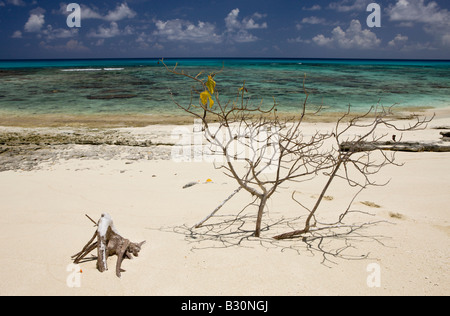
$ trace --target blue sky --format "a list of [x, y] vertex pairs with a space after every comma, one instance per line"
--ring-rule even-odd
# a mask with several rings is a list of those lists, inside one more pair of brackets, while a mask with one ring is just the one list
[[[128, 58], [163, 57], [264, 57], [325, 58], [399, 58], [422, 59], [450, 59], [450, 0], [351, 0], [317, 1], [285, 0], [273, 1], [251, 0], [230, 1], [144, 0], [45, 1], [39, 0], [0, 0], [0, 59], [29, 58]], [[70, 28], [67, 24], [67, 5], [74, 2], [81, 6], [81, 28]], [[371, 13], [365, 10], [370, 2], [380, 5], [381, 27], [368, 27], [367, 18]]]

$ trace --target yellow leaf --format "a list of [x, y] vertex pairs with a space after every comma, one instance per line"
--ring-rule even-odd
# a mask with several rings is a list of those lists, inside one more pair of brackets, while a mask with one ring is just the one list
[[243, 91], [244, 89], [246, 93], [247, 92], [249, 91], [245, 88], [245, 83], [247, 82], [244, 81], [243, 85], [240, 89], [239, 87], [239, 92]]
[[208, 101], [209, 98], [211, 98], [211, 96], [209, 92], [208, 91], [204, 91], [204, 92], [200, 94], [200, 99], [203, 105], [206, 105]]
[[207, 105], [207, 104], [209, 100], [209, 104], [210, 108], [212, 108], [214, 104], [214, 100], [212, 99], [211, 94], [207, 91], [205, 91], [200, 94], [200, 98], [201, 102], [203, 105]]
[[209, 75], [208, 78], [208, 82], [207, 80], [206, 86], [211, 94], [214, 94], [215, 89], [216, 85], [216, 83], [213, 79], [212, 76]]

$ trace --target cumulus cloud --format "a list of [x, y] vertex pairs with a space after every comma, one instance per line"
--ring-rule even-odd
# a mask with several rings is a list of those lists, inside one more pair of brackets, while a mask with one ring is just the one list
[[323, 8], [319, 5], [314, 5], [311, 7], [303, 7], [302, 10], [307, 11], [319, 11]]
[[450, 38], [450, 12], [446, 9], [441, 9], [436, 2], [432, 1], [425, 3], [425, 0], [398, 0], [395, 4], [391, 4], [386, 10], [387, 14], [389, 17], [390, 21], [399, 22], [401, 26], [409, 26], [411, 27], [416, 24], [422, 24], [425, 31], [439, 40], [442, 45], [450, 47], [448, 39]]
[[122, 3], [121, 5], [117, 6], [115, 10], [111, 11], [107, 12], [109, 13], [103, 18], [107, 21], [120, 21], [120, 20], [133, 18], [136, 16], [136, 12], [129, 8], [127, 4], [128, 3]]
[[365, 11], [369, 3], [373, 2], [375, 1], [369, 0], [342, 0], [342, 1], [330, 3], [328, 8], [341, 12], [362, 11]]
[[104, 38], [102, 39], [115, 37], [121, 35], [121, 32], [117, 23], [115, 22], [111, 22], [109, 26], [110, 27], [102, 26], [104, 25], [99, 26], [97, 30], [95, 31], [91, 31], [88, 35], [88, 37], [99, 38]]
[[15, 31], [11, 37], [14, 38], [19, 39], [17, 38], [22, 38], [22, 32], [20, 30], [16, 30], [18, 31]]
[[229, 13], [225, 19], [226, 26], [228, 30], [239, 30], [262, 29], [267, 29], [267, 23], [265, 22], [261, 23], [257, 23], [256, 21], [267, 16], [259, 13], [255, 13], [251, 16], [243, 18], [245, 19], [239, 20], [238, 17], [240, 12], [239, 8], [235, 8]]
[[408, 41], [408, 37], [406, 36], [400, 35], [402, 34], [397, 34], [395, 38], [388, 43], [388, 46], [391, 47], [396, 48], [403, 47], [406, 43]]
[[253, 42], [259, 39], [256, 36], [250, 33], [249, 30], [263, 29], [267, 29], [268, 26], [266, 22], [258, 23], [257, 21], [267, 16], [259, 13], [254, 13], [252, 16], [246, 17], [241, 20], [239, 18], [240, 9], [236, 8], [229, 13], [225, 19], [226, 29], [225, 33], [228, 40], [230, 41], [242, 43], [247, 42]]
[[[136, 17], [137, 13], [129, 7], [127, 3], [125, 2], [121, 4], [118, 4], [114, 10], [110, 10], [108, 13], [104, 14], [99, 13], [99, 9], [95, 7], [90, 7], [81, 3], [81, 15], [82, 19], [95, 19], [102, 20], [110, 22], [117, 22], [126, 19], [130, 19]], [[60, 6], [59, 13], [65, 15], [71, 14], [67, 10], [67, 3], [61, 3]]]
[[391, 4], [386, 11], [391, 21], [399, 21], [403, 22], [408, 21], [435, 24], [450, 24], [450, 14], [448, 10], [444, 9], [440, 9], [436, 2], [432, 1], [427, 4], [426, 5], [424, 0], [399, 0], [393, 5]]
[[56, 39], [71, 38], [77, 35], [78, 33], [78, 29], [76, 28], [61, 28], [55, 29], [50, 25], [49, 25], [44, 29], [43, 29], [41, 33], [48, 41], [51, 40]]
[[361, 24], [358, 20], [352, 20], [349, 27], [345, 31], [339, 26], [333, 29], [331, 37], [327, 37], [322, 34], [317, 35], [312, 39], [314, 43], [320, 46], [330, 46], [337, 47], [345, 49], [370, 49], [380, 46], [381, 40], [377, 38], [376, 34], [367, 29], [363, 31]]
[[13, 5], [18, 6], [24, 6], [27, 4], [22, 0], [8, 0], [7, 2]]
[[324, 18], [320, 18], [313, 16], [309, 17], [307, 17], [302, 19], [301, 23], [306, 24], [318, 25], [319, 24], [327, 24], [327, 22]]
[[310, 44], [311, 42], [311, 40], [308, 40], [304, 39], [300, 36], [299, 36], [295, 38], [291, 38], [287, 39], [287, 42], [290, 43], [301, 43]]
[[334, 40], [332, 38], [328, 38], [321, 34], [319, 34], [313, 38], [314, 43], [315, 43], [320, 46], [327, 46], [331, 44]]
[[89, 51], [89, 50], [82, 42], [75, 40], [70, 40], [66, 43], [65, 48], [69, 51]]
[[[99, 13], [83, 4], [81, 6], [81, 15], [82, 19], [103, 19], [102, 15], [99, 14]], [[61, 5], [62, 11], [63, 11], [65, 15], [66, 13], [67, 15], [66, 10], [67, 5]]]
[[24, 27], [25, 32], [35, 33], [40, 32], [45, 23], [45, 15], [44, 17], [45, 10], [41, 9], [42, 8], [38, 8], [36, 9], [31, 11], [30, 16]]
[[139, 34], [136, 40], [136, 43], [140, 46], [137, 46], [141, 49], [145, 49], [146, 50], [150, 49], [152, 50], [159, 51], [164, 49], [164, 46], [161, 44], [157, 42], [154, 42], [152, 37], [149, 37], [148, 34], [144, 33], [140, 33], [142, 34]]
[[208, 42], [217, 43], [221, 41], [221, 36], [217, 34], [216, 28], [214, 24], [199, 21], [197, 24], [187, 21], [179, 19], [174, 19], [165, 21], [157, 20], [155, 22], [156, 29], [153, 33], [153, 35], [161, 38], [161, 40], [168, 41], [195, 42], [193, 43], [206, 43]]
[[[81, 15], [82, 19], [94, 19], [106, 21], [111, 23], [108, 25], [102, 25], [98, 26], [96, 30], [91, 30], [87, 35], [88, 37], [93, 38], [105, 39], [114, 37], [134, 34], [134, 30], [131, 26], [127, 26], [121, 30], [117, 22], [121, 21], [121, 20], [134, 18], [137, 14], [135, 11], [130, 8], [126, 2], [120, 4], [113, 10], [108, 11], [108, 13], [103, 15], [98, 12], [99, 10], [94, 7], [92, 8], [82, 4], [81, 7]], [[64, 14], [68, 14], [66, 11], [67, 4], [63, 3], [60, 6], [60, 13]]]
[[446, 46], [450, 47], [450, 34], [444, 34], [442, 37], [442, 43], [445, 47]]
[[[37, 38], [42, 39], [42, 43], [46, 43], [53, 40], [58, 39], [63, 39], [70, 38], [74, 37], [78, 35], [78, 29], [74, 28], [54, 28], [49, 24], [45, 26], [45, 10], [39, 7], [30, 11], [30, 15], [28, 20], [24, 26], [24, 32], [29, 33], [35, 33]], [[20, 30], [13, 32], [12, 38], [22, 38], [23, 34]]]
[[87, 52], [91, 50], [81, 42], [73, 39], [69, 40], [66, 44], [56, 45], [51, 45], [43, 41], [40, 44], [41, 47], [45, 49], [54, 51], [63, 52]]
[[199, 43], [220, 43], [226, 41], [238, 43], [253, 42], [259, 39], [250, 32], [254, 30], [267, 28], [267, 22], [260, 22], [266, 15], [258, 13], [252, 15], [241, 19], [239, 17], [240, 10], [236, 8], [229, 13], [225, 18], [225, 31], [220, 31], [215, 24], [207, 22], [199, 21], [195, 23], [185, 20], [179, 19], [165, 20], [154, 20], [156, 28], [152, 35], [161, 41], [173, 41]]

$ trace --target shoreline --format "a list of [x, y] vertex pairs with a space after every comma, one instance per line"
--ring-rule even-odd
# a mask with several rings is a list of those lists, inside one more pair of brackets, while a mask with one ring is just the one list
[[[12, 170], [29, 171], [44, 168], [49, 164], [53, 165], [61, 160], [124, 160], [130, 162], [154, 160], [171, 161], [172, 151], [180, 149], [180, 140], [193, 139], [189, 134], [193, 132], [194, 118], [186, 116], [176, 117], [117, 116], [111, 117], [105, 116], [87, 117], [83, 118], [51, 115], [45, 118], [39, 117], [28, 118], [18, 117], [8, 125], [4, 124], [5, 118], [0, 119], [0, 172]], [[416, 131], [402, 139], [408, 142], [420, 142], [433, 145], [437, 148], [448, 147], [448, 141], [444, 141], [440, 135], [441, 130], [450, 130], [450, 107], [442, 109], [424, 109], [420, 112], [404, 109], [395, 113], [394, 118], [407, 124], [417, 117], [435, 117], [433, 121], [428, 124], [426, 133]], [[307, 116], [302, 125], [306, 131], [321, 129], [328, 130], [332, 129], [342, 113], [324, 113], [311, 118]], [[379, 133], [393, 133], [388, 130]], [[281, 116], [292, 117], [289, 113]]]
[[[58, 128], [62, 127], [83, 128], [111, 128], [144, 127], [154, 125], [188, 125], [194, 123], [194, 116], [183, 113], [181, 109], [179, 114], [174, 115], [166, 114], [61, 114], [27, 114], [23, 115], [4, 113], [0, 113], [0, 126], [7, 127], [40, 128]], [[393, 118], [401, 120], [410, 118], [414, 115], [421, 115], [432, 116], [434, 112], [441, 117], [450, 117], [450, 105], [444, 108], [422, 107], [393, 107], [394, 113]], [[315, 115], [309, 115], [305, 116], [304, 121], [314, 123], [330, 123], [335, 122], [346, 113], [344, 112], [322, 111]], [[276, 112], [280, 119], [290, 119], [299, 114], [288, 112]], [[365, 113], [363, 112], [350, 112], [349, 117]]]

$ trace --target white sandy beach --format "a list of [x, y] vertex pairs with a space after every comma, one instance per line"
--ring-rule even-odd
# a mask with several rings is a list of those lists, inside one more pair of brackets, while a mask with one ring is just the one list
[[[331, 257], [323, 264], [323, 253], [307, 250], [302, 240], [263, 244], [257, 239], [250, 239], [240, 246], [221, 248], [221, 244], [208, 243], [206, 249], [192, 250], [203, 245], [190, 243], [183, 234], [174, 233], [173, 228], [185, 225], [192, 226], [208, 214], [238, 187], [236, 183], [207, 162], [189, 162], [177, 163], [169, 160], [89, 159], [60, 159], [44, 163], [30, 171], [13, 170], [0, 172], [0, 215], [2, 247], [0, 258], [0, 295], [210, 295], [214, 296], [267, 295], [450, 295], [450, 153], [399, 153], [395, 156], [404, 167], [386, 167], [377, 176], [381, 182], [392, 179], [388, 186], [370, 188], [357, 197], [352, 208], [363, 212], [352, 214], [347, 220], [356, 222], [380, 222], [367, 228], [359, 235], [349, 237], [352, 247], [349, 251], [356, 256], [368, 255], [367, 259], [353, 260]], [[103, 212], [109, 213], [120, 233], [135, 242], [146, 241], [138, 258], [124, 261], [121, 280], [115, 274], [116, 257], [109, 258], [110, 269], [104, 273], [97, 272], [95, 260], [80, 264], [79, 287], [69, 287], [67, 281], [72, 272], [67, 270], [71, 256], [81, 250], [96, 230], [84, 214], [98, 220]], [[290, 184], [291, 191], [278, 193], [269, 204], [269, 217], [295, 217], [305, 213], [289, 199], [292, 190], [298, 189], [306, 203], [311, 203], [324, 184], [314, 181], [306, 185]], [[439, 131], [432, 127], [450, 126], [448, 111], [437, 111], [438, 117], [424, 130], [405, 135], [404, 140], [440, 141]], [[323, 214], [328, 214], [348, 203], [354, 194], [346, 186], [334, 185], [328, 195], [333, 199], [323, 202]], [[248, 194], [240, 193], [219, 212], [230, 215], [250, 201]], [[157, 133], [174, 127], [151, 126], [131, 129], [136, 133]], [[379, 267], [379, 286], [370, 287], [371, 263]], [[315, 130], [321, 123], [306, 123], [305, 128]], [[184, 190], [183, 185], [193, 181], [200, 183]], [[276, 231], [262, 232], [265, 238], [274, 236]]]

